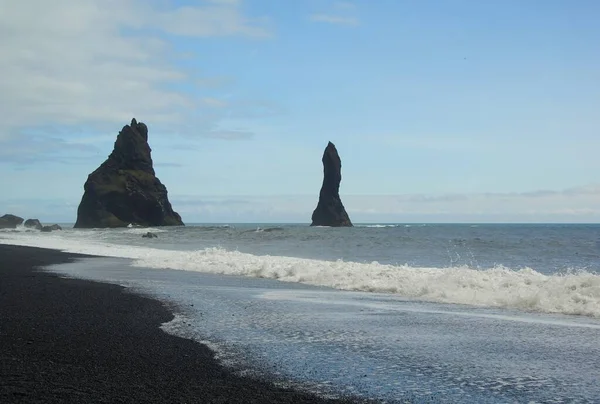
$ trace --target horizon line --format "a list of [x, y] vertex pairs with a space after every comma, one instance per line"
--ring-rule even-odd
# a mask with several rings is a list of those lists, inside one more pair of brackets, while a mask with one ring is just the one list
[[[600, 225], [600, 221], [596, 222], [526, 222], [514, 221], [492, 222], [431, 222], [427, 221], [407, 222], [389, 222], [380, 221], [376, 222], [354, 222], [353, 227], [364, 225], [451, 225]], [[189, 222], [183, 226], [139, 226], [142, 227], [177, 227], [194, 226], [211, 225], [260, 224], [300, 225], [304, 225], [311, 227], [309, 222], [296, 222], [274, 221], [255, 221], [243, 222], [223, 221], [221, 222]], [[75, 224], [75, 222], [54, 221], [50, 220], [44, 222], [54, 222], [67, 225]], [[311, 226], [314, 227], [330, 227], [334, 228], [338, 226]], [[342, 227], [349, 227], [347, 226], [339, 226]]]

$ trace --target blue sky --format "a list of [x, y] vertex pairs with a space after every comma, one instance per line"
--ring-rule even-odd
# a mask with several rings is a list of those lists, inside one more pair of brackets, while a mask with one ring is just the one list
[[0, 211], [51, 220], [73, 222], [86, 177], [108, 156], [118, 130], [133, 117], [148, 124], [157, 175], [169, 190], [171, 202], [186, 222], [281, 221], [308, 222], [315, 206], [322, 178], [321, 154], [329, 139], [335, 143], [343, 161], [342, 199], [354, 222], [389, 221], [442, 221], [597, 222], [600, 218], [600, 30], [600, 3], [593, 1], [526, 1], [272, 0], [152, 1], [118, 0], [0, 0], [0, 70], [0, 190]]

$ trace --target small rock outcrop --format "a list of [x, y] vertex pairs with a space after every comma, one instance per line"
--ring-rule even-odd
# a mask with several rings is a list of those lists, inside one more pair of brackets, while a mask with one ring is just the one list
[[24, 219], [20, 217], [10, 214], [6, 214], [1, 217], [0, 218], [0, 229], [16, 229], [17, 226], [23, 223]]
[[43, 226], [42, 226], [41, 222], [37, 219], [27, 219], [24, 223], [24, 227], [29, 228], [34, 228], [38, 230], [41, 230]]
[[49, 232], [58, 230], [62, 230], [62, 227], [57, 224], [52, 224], [54, 225], [44, 226], [40, 229], [43, 232]]
[[158, 238], [158, 237], [155, 233], [149, 232], [148, 232], [144, 234], [143, 233], [142, 238]]
[[320, 193], [318, 204], [312, 215], [312, 222], [311, 226], [350, 227], [352, 224], [339, 196], [339, 189], [341, 181], [341, 160], [334, 144], [329, 142], [324, 152], [322, 160], [324, 168], [324, 177], [322, 187]]
[[183, 225], [180, 215], [174, 211], [167, 197], [167, 189], [155, 175], [148, 138], [148, 129], [146, 125], [133, 119], [130, 125], [125, 125], [118, 135], [112, 152], [106, 161], [97, 169], [89, 175], [84, 187], [84, 194], [79, 206], [75, 228], [100, 228], [125, 227], [129, 225], [150, 226], [172, 226]]

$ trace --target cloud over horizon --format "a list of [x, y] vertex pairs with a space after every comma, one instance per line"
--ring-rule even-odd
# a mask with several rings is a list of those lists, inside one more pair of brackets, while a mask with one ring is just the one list
[[[342, 195], [342, 200], [353, 223], [462, 222], [488, 223], [503, 222], [538, 223], [590, 223], [600, 221], [600, 183], [592, 185], [561, 190], [547, 190], [519, 193], [448, 194], [440, 195], [411, 194], [399, 195]], [[283, 195], [261, 196], [254, 195], [222, 196], [170, 195], [170, 201], [185, 223], [229, 223], [244, 222], [249, 223], [272, 222], [310, 223], [310, 218], [318, 199], [316, 195]], [[24, 200], [8, 199], [0, 202], [8, 212], [24, 216], [39, 216], [49, 221], [74, 222], [79, 200]]]
[[[357, 223], [380, 222], [434, 222], [438, 221], [445, 222], [546, 222], [550, 221], [563, 222], [592, 222], [600, 220], [600, 183], [592, 185], [553, 191], [548, 190], [519, 193], [491, 193], [428, 195], [424, 194], [386, 195], [342, 195], [342, 200], [352, 220]], [[173, 195], [172, 203], [182, 216], [188, 216], [192, 222], [219, 221], [266, 222], [310, 222], [310, 218], [318, 199], [318, 195], [305, 195], [207, 197]]]

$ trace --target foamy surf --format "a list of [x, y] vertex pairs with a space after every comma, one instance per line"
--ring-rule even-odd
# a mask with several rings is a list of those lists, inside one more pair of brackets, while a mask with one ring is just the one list
[[527, 267], [517, 270], [500, 266], [482, 270], [464, 266], [441, 268], [417, 267], [406, 265], [384, 265], [376, 262], [364, 263], [341, 261], [329, 261], [277, 256], [261, 256], [215, 248], [211, 248], [195, 251], [176, 251], [153, 248], [111, 244], [85, 239], [72, 233], [44, 235], [17, 232], [3, 234], [0, 243], [55, 249], [76, 253], [132, 259], [134, 266], [158, 269], [169, 269], [274, 279], [280, 281], [330, 287], [343, 290], [390, 293], [406, 298], [432, 302], [506, 308], [547, 313], [578, 315], [600, 318], [600, 275], [583, 271], [551, 275], [545, 275]]
[[168, 231], [163, 229], [150, 227], [128, 227], [125, 231], [126, 233], [131, 234], [138, 234], [142, 235], [148, 233], [148, 232], [157, 233], [165, 233]]
[[376, 228], [395, 228], [399, 227], [399, 225], [393, 224], [365, 224], [363, 225], [355, 225], [355, 227]]

